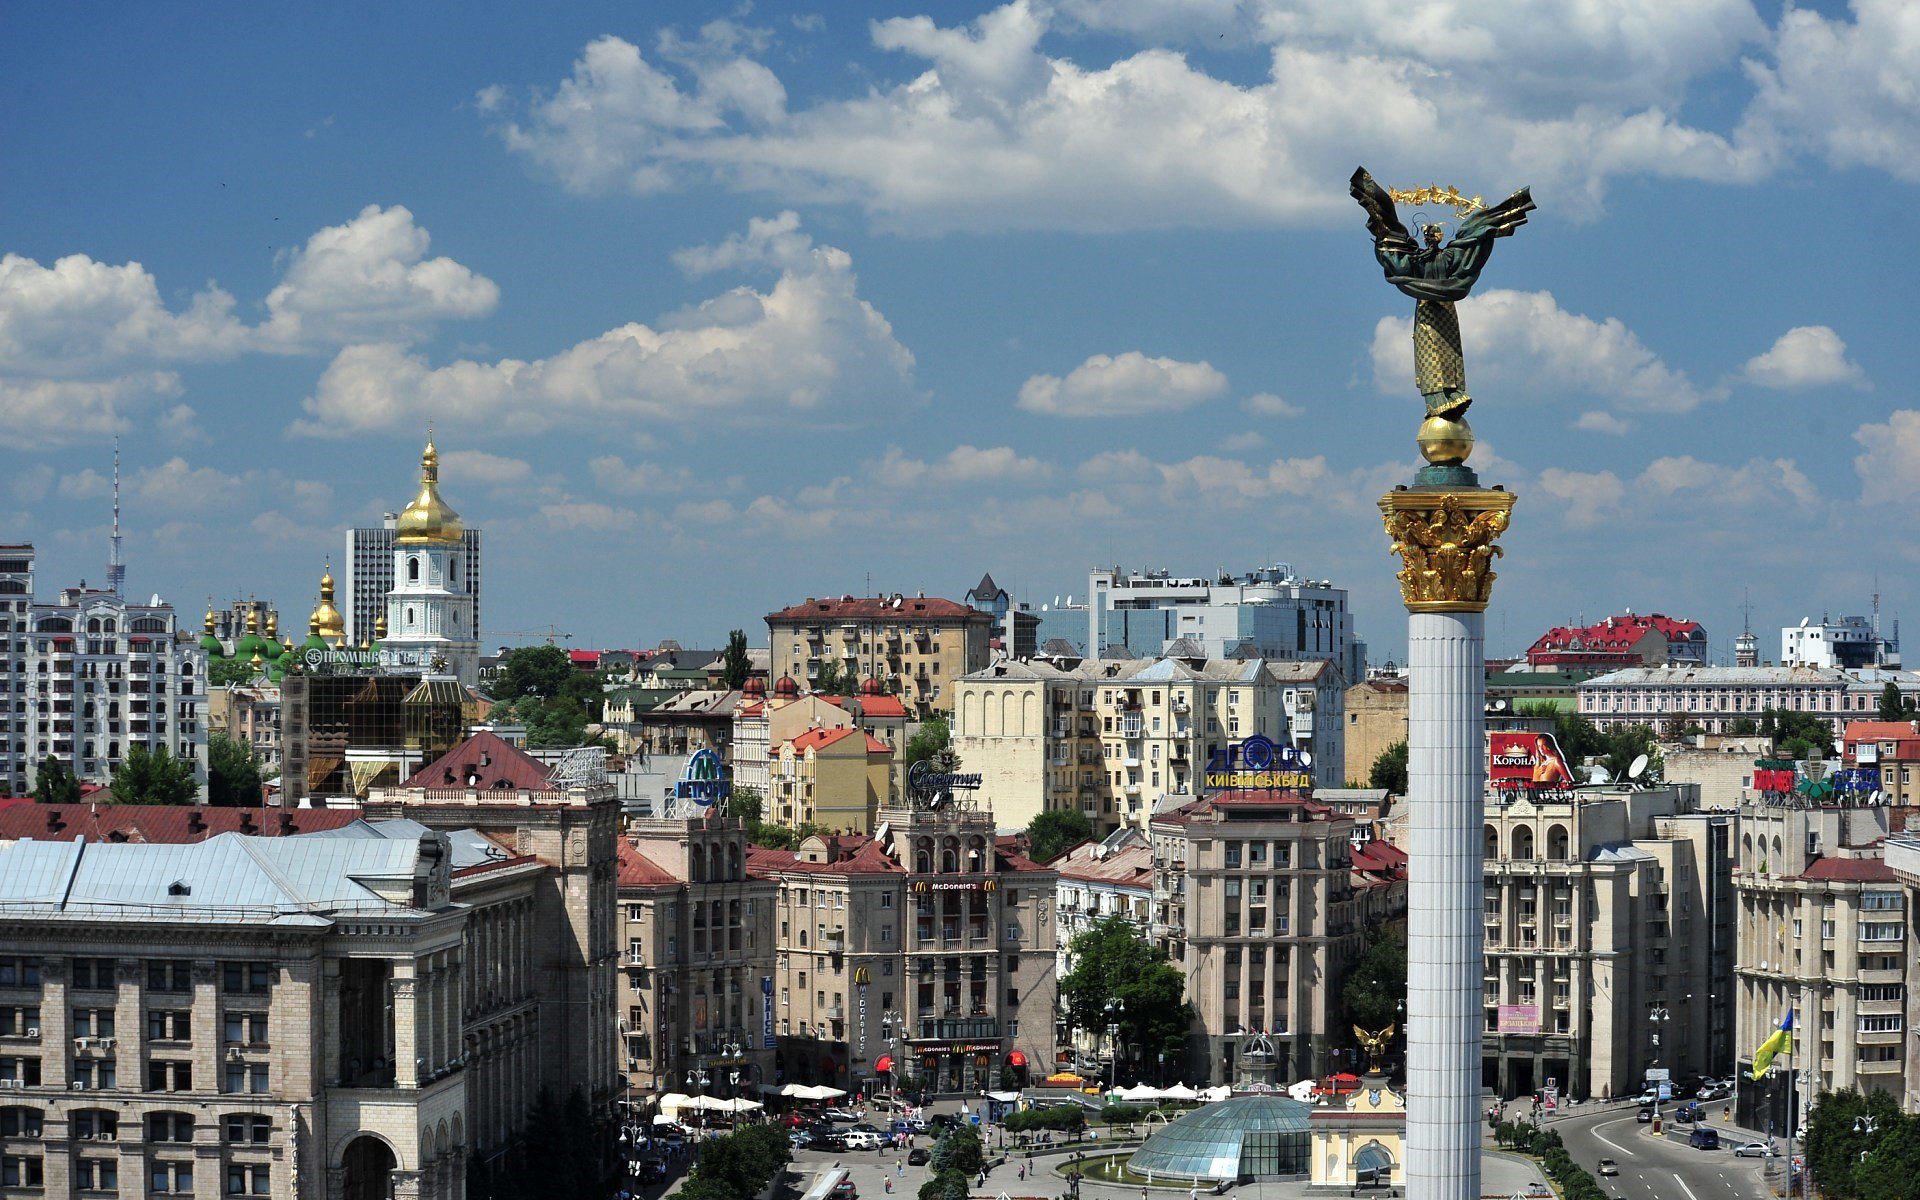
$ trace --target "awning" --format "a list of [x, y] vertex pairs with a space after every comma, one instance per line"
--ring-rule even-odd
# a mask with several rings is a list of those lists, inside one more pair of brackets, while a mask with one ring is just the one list
[[893, 1058], [889, 1055], [882, 1055], [874, 1062], [874, 1068], [877, 1073], [890, 1072], [893, 1068]]
[[1017, 1050], [1013, 1050], [1008, 1054], [1007, 1059], [1008, 1065], [1018, 1068], [1027, 1066], [1027, 1059], [1023, 1052]]

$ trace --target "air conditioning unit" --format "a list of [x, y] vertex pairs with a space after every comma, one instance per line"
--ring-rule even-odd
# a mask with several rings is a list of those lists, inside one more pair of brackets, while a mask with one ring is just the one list
[[106, 1142], [117, 1142], [117, 1134], [113, 1133], [103, 1133], [99, 1135], [99, 1140]]
[[25, 1036], [29, 1038], [37, 1038], [41, 1035], [39, 1027], [28, 1027], [25, 1032]]
[[103, 1049], [114, 1049], [116, 1045], [116, 1039], [113, 1037], [102, 1037], [97, 1039], [97, 1045]]
[[237, 1046], [227, 1048], [226, 1057], [228, 1061], [242, 1061], [242, 1053], [241, 1048]]
[[[71, 1083], [72, 1090], [87, 1090], [89, 1084], [82, 1080], [76, 1080]], [[0, 1081], [0, 1086], [9, 1086], [17, 1088], [22, 1086], [21, 1082], [16, 1080], [14, 1081]]]
[[91, 1037], [83, 1037], [74, 1038], [74, 1044], [77, 1049], [85, 1050], [91, 1048], [93, 1041]]

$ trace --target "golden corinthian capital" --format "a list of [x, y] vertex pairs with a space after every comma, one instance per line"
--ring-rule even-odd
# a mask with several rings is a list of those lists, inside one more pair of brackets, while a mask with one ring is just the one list
[[1398, 577], [1406, 606], [1413, 612], [1484, 612], [1497, 574], [1491, 569], [1493, 560], [1504, 552], [1495, 542], [1507, 530], [1515, 496], [1502, 490], [1431, 491], [1401, 488], [1380, 499], [1386, 532], [1393, 539], [1391, 551], [1403, 561]]

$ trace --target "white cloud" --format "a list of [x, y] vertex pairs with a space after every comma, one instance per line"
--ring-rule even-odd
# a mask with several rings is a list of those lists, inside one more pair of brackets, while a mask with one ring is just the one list
[[1020, 389], [1018, 407], [1031, 412], [1060, 417], [1109, 417], [1180, 411], [1224, 394], [1229, 386], [1226, 376], [1206, 362], [1188, 362], [1162, 357], [1150, 358], [1137, 351], [1128, 351], [1116, 356], [1093, 354], [1064, 378], [1042, 373], [1029, 378]]
[[1258, 449], [1265, 444], [1265, 439], [1258, 431], [1247, 430], [1225, 437], [1219, 444], [1221, 449], [1234, 452]]
[[1920, 493], [1920, 410], [1904, 409], [1891, 412], [1885, 424], [1862, 424], [1852, 435], [1865, 451], [1854, 459], [1854, 466], [1862, 485], [1861, 499], [1865, 503], [1911, 505], [1914, 496]]
[[198, 424], [196, 411], [191, 405], [177, 404], [169, 408], [157, 418], [156, 425], [162, 436], [175, 443], [200, 443], [209, 440], [204, 431]]
[[1770, 349], [1748, 361], [1742, 370], [1742, 378], [1755, 385], [1780, 390], [1846, 385], [1862, 386], [1866, 379], [1861, 369], [1846, 358], [1846, 343], [1828, 326], [1802, 326], [1791, 329], [1777, 339]]
[[64, 499], [89, 499], [107, 495], [111, 489], [111, 483], [108, 478], [91, 468], [86, 468], [78, 472], [61, 477], [57, 487], [58, 494]]
[[[897, 341], [887, 320], [859, 295], [851, 260], [842, 250], [809, 244], [799, 249], [783, 234], [781, 273], [766, 293], [740, 286], [683, 311], [665, 315], [652, 326], [633, 322], [538, 360], [458, 361], [438, 368], [393, 342], [348, 346], [328, 365], [293, 432], [314, 436], [341, 436], [423, 422], [436, 414], [461, 414], [473, 427], [518, 436], [562, 425], [647, 420], [687, 423], [718, 415], [744, 417], [804, 411], [822, 420], [846, 416], [857, 408], [918, 402], [911, 353]], [[710, 260], [744, 261], [738, 253], [714, 251]]]
[[137, 261], [114, 267], [79, 254], [62, 257], [46, 268], [34, 260], [10, 253], [0, 257], [0, 373], [58, 378], [96, 376], [128, 365], [231, 358], [248, 347], [252, 334], [233, 314], [234, 297], [211, 285], [195, 295], [183, 311], [174, 312], [161, 299], [155, 278]]
[[[1561, 309], [1550, 293], [1495, 289], [1475, 295], [1458, 305], [1463, 339], [1467, 347], [1468, 391], [1496, 406], [1577, 392], [1630, 411], [1685, 412], [1718, 395], [1701, 391], [1683, 372], [1668, 366], [1616, 317], [1599, 321]], [[1377, 323], [1371, 350], [1376, 383], [1382, 393], [1412, 395], [1412, 318], [1388, 317]]]
[[939, 484], [1028, 483], [1043, 479], [1051, 475], [1051, 466], [1037, 459], [1022, 456], [1009, 447], [980, 448], [962, 444], [940, 459], [928, 462], [907, 458], [898, 447], [890, 447], [880, 461], [866, 465], [866, 474], [887, 487], [908, 488]]
[[448, 480], [498, 487], [522, 483], [530, 477], [532, 468], [524, 460], [473, 450], [454, 450], [443, 452], [440, 456], [442, 477]]
[[[1007, 228], [1102, 230], [1173, 226], [1245, 226], [1355, 219], [1342, 183], [1355, 160], [1393, 166], [1396, 179], [1456, 176], [1536, 185], [1568, 211], [1592, 212], [1614, 174], [1749, 180], [1769, 168], [1766, 143], [1693, 128], [1675, 119], [1690, 84], [1766, 33], [1747, 0], [1675, 5], [1642, 0], [1625, 16], [1614, 5], [1510, 1], [1483, 9], [1440, 0], [1410, 6], [1382, 1], [1236, 6], [1231, 30], [1220, 29], [1223, 4], [1180, 5], [1168, 20], [1148, 20], [1146, 4], [1072, 5], [1064, 22], [1044, 3], [1014, 0], [961, 25], [942, 27], [924, 15], [872, 22], [873, 45], [909, 60], [905, 81], [877, 84], [861, 95], [790, 108], [784, 86], [734, 38], [713, 40], [702, 55], [678, 54], [668, 38], [654, 58], [615, 36], [589, 42], [556, 90], [534, 94], [521, 118], [500, 126], [506, 144], [575, 190], [648, 192], [707, 178], [793, 200], [856, 203], [881, 225], [914, 232]], [[1251, 83], [1213, 75], [1187, 55], [1163, 48], [1170, 26], [1210, 53], [1223, 33], [1271, 45], [1267, 78]], [[1103, 63], [1081, 64], [1050, 46], [1088, 26], [1130, 33], [1149, 45]]]
[[209, 466], [195, 466], [178, 455], [158, 465], [135, 470], [125, 477], [123, 486], [130, 505], [167, 513], [217, 513], [260, 509], [263, 505], [293, 507], [312, 517], [330, 510], [333, 492], [325, 483], [295, 479], [276, 469], [252, 469], [236, 473]]
[[1580, 472], [1551, 467], [1540, 472], [1537, 483], [1539, 490], [1567, 505], [1565, 524], [1577, 528], [1590, 527], [1605, 519], [1617, 510], [1625, 495], [1625, 485], [1612, 471]]
[[721, 271], [769, 267], [784, 269], [803, 266], [813, 247], [812, 239], [801, 231], [798, 213], [788, 209], [772, 218], [751, 218], [746, 233], [731, 235], [716, 245], [690, 247], [675, 251], [671, 258], [688, 275], [697, 277]]
[[1920, 75], [1920, 11], [1905, 0], [1850, 0], [1851, 19], [1825, 17], [1810, 7], [1786, 6], [1776, 34], [1772, 64], [1748, 61], [1746, 70], [1758, 91], [1742, 127], [1749, 138], [1820, 156], [1836, 168], [1869, 167], [1910, 182], [1920, 179], [1920, 104], [1916, 104], [1913, 80]]
[[691, 475], [684, 468], [670, 471], [655, 464], [642, 462], [629, 465], [620, 456], [606, 455], [593, 458], [589, 464], [589, 473], [595, 484], [602, 489], [625, 494], [677, 490], [686, 486], [691, 481]]
[[369, 205], [348, 223], [322, 228], [290, 256], [281, 281], [265, 300], [270, 316], [260, 335], [269, 344], [293, 345], [336, 344], [370, 336], [384, 340], [412, 340], [434, 321], [484, 316], [492, 311], [500, 298], [496, 284], [448, 257], [425, 258], [431, 239], [406, 207]]
[[1583, 413], [1575, 420], [1574, 427], [1581, 430], [1616, 436], [1623, 436], [1631, 432], [1634, 427], [1631, 422], [1609, 412], [1597, 410], [1592, 410]]
[[1690, 456], [1672, 456], [1656, 459], [1647, 466], [1635, 482], [1635, 495], [1656, 498], [1683, 498], [1690, 503], [1708, 502], [1717, 507], [1779, 511], [1796, 504], [1807, 508], [1819, 502], [1818, 490], [1792, 459], [1753, 459], [1738, 467], [1702, 462]]
[[1288, 418], [1301, 415], [1304, 411], [1302, 407], [1275, 394], [1262, 392], [1249, 396], [1242, 404], [1243, 410], [1256, 415]]
[[158, 371], [102, 380], [10, 380], [0, 376], [0, 421], [13, 448], [25, 450], [48, 449], [126, 432], [133, 427], [125, 414], [155, 397], [177, 395], [181, 389], [176, 374]]
[[542, 505], [539, 510], [553, 528], [574, 532], [588, 532], [599, 533], [629, 531], [638, 523], [639, 517], [634, 511], [597, 502], [565, 502]]

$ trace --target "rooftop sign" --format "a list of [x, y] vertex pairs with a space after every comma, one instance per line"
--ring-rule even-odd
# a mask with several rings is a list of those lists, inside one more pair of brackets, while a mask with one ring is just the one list
[[731, 784], [725, 775], [724, 767], [716, 751], [704, 747], [689, 758], [681, 779], [675, 783], [675, 797], [681, 799], [689, 799], [702, 807], [709, 807], [730, 797]]
[[1206, 791], [1247, 790], [1310, 789], [1316, 785], [1310, 770], [1312, 759], [1311, 753], [1276, 743], [1263, 736], [1257, 735], [1215, 751], [1209, 761], [1203, 782]]

